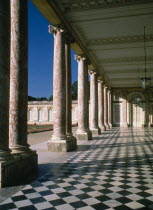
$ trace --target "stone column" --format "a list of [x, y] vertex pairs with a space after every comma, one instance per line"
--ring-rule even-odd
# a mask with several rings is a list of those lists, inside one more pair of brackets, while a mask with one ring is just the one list
[[[9, 143], [9, 95], [10, 75], [10, 25], [10, 1], [5, 1], [1, 0], [0, 3], [0, 161], [4, 161], [13, 158], [10, 154]], [[1, 184], [1, 166], [0, 168], [0, 186]]]
[[122, 115], [122, 118], [121, 127], [128, 127], [127, 118], [127, 95], [126, 91], [122, 91], [122, 113], [121, 111]]
[[106, 130], [104, 123], [104, 91], [103, 82], [102, 80], [98, 80], [98, 120], [99, 126], [101, 133]]
[[108, 120], [108, 99], [107, 88], [108, 87], [104, 86], [104, 124], [106, 128], [106, 130], [109, 129]]
[[151, 127], [150, 116], [150, 91], [148, 90], [146, 90], [145, 93], [146, 104], [145, 115], [145, 127]]
[[49, 26], [49, 33], [54, 34], [54, 67], [53, 72], [54, 70], [53, 77], [53, 113], [54, 117], [53, 124], [53, 133], [52, 137], [48, 142], [48, 150], [51, 151], [62, 152], [71, 150], [71, 143], [69, 139], [67, 138], [66, 133], [66, 81], [65, 60], [65, 39], [64, 30], [62, 25], [56, 25], [54, 26]]
[[10, 75], [10, 105], [9, 116], [10, 120], [9, 133], [9, 140], [10, 148], [12, 149], [12, 153], [17, 154], [31, 152], [27, 143], [27, 118], [28, 96], [28, 20], [27, 1], [25, 0], [21, 1], [17, 0], [10, 0], [11, 6], [11, 52]]
[[81, 55], [77, 55], [75, 58], [78, 62], [78, 129], [76, 133], [76, 136], [77, 140], [88, 140], [92, 139], [92, 134], [90, 130], [89, 129], [88, 121], [89, 119], [89, 111], [88, 94], [88, 90], [87, 86], [88, 82], [88, 75], [87, 60], [85, 56]]
[[112, 108], [112, 104], [111, 97], [112, 99], [111, 95], [111, 92], [112, 91], [108, 90], [108, 123], [110, 128], [112, 128], [112, 109], [111, 106]]
[[67, 34], [65, 45], [65, 60], [66, 78], [66, 133], [67, 137], [72, 143], [72, 149], [76, 149], [77, 145], [76, 138], [73, 136], [72, 131], [72, 90], [71, 85], [72, 87], [71, 70], [71, 56], [70, 43], [73, 41], [71, 36]]
[[100, 128], [98, 126], [98, 82], [97, 73], [93, 71], [89, 71], [90, 75], [90, 129], [92, 133], [92, 135], [98, 135], [100, 132]]

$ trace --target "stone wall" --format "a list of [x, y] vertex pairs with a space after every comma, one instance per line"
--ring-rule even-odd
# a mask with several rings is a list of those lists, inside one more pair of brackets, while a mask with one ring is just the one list
[[[115, 88], [117, 89], [113, 89], [113, 104], [112, 108], [113, 118], [113, 126], [121, 127], [125, 127], [125, 125], [129, 126], [130, 127], [145, 127], [152, 126], [153, 122], [153, 91], [151, 90], [145, 90], [138, 88], [120, 89]], [[142, 100], [138, 103], [137, 104], [135, 100], [138, 95], [141, 99]]]
[[[28, 124], [52, 124], [53, 122], [53, 102], [51, 101], [29, 101], [28, 104]], [[77, 101], [73, 101], [72, 104], [72, 123], [75, 124], [77, 123], [78, 119], [78, 106]]]

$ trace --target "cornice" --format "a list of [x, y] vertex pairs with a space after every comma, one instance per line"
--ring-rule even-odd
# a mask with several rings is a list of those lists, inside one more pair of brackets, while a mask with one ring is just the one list
[[[108, 63], [117, 63], [132, 62], [144, 62], [144, 56], [139, 56], [141, 57], [130, 57], [116, 58], [111, 58], [103, 59], [99, 61], [97, 62], [101, 64]], [[147, 61], [153, 61], [153, 56], [147, 56]]]
[[[132, 36], [124, 36], [116, 37], [112, 37], [101, 39], [90, 40], [86, 40], [86, 44], [89, 46], [94, 46], [107, 45], [118, 44], [133, 43], [140, 42], [144, 42], [144, 36], [142, 35], [134, 35]], [[153, 34], [150, 34], [146, 35], [146, 41], [148, 42], [153, 41]], [[81, 29], [78, 26], [79, 32], [82, 34], [83, 33]], [[84, 37], [85, 40], [85, 35], [83, 35]]]
[[152, 0], [131, 0], [127, 1], [123, 0], [104, 0], [106, 1], [98, 0], [79, 0], [75, 1], [70, 0], [66, 1], [62, 1], [60, 4], [60, 5], [64, 12], [69, 12], [80, 11], [78, 12], [91, 10], [113, 8], [133, 5], [138, 4], [144, 4], [152, 2]]

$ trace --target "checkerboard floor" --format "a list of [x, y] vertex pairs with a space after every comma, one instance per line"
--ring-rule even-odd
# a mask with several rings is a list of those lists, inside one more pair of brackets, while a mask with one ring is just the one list
[[96, 209], [101, 210], [105, 209], [110, 210], [117, 210], [140, 209], [142, 210], [153, 209], [153, 130], [141, 129], [123, 129], [115, 128], [106, 132], [81, 146], [76, 153], [63, 163], [58, 165], [54, 164], [51, 170], [46, 174], [24, 188], [0, 204], [0, 209], [4, 210], [13, 209], [39, 210], [43, 209], [58, 210], [69, 210], [73, 209], [88, 210]]

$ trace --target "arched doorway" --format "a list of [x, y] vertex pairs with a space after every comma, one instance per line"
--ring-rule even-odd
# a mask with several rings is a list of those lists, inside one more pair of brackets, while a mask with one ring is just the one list
[[[145, 98], [143, 94], [139, 92], [133, 92], [135, 93], [130, 93], [127, 98], [128, 104], [128, 123], [130, 127], [144, 127], [145, 123]], [[140, 100], [138, 103], [137, 99], [140, 98]]]

